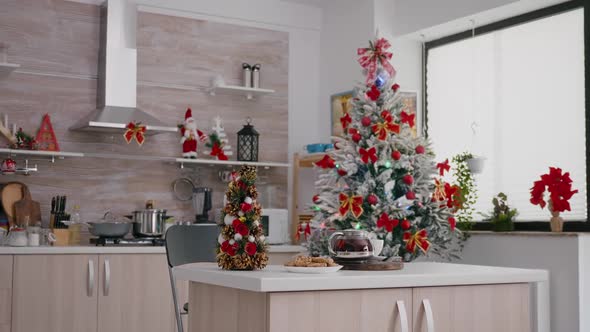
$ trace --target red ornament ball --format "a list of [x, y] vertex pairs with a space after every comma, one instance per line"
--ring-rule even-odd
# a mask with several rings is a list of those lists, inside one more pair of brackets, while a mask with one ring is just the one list
[[243, 202], [245, 203], [242, 203], [240, 207], [241, 207], [241, 210], [245, 213], [246, 213], [252, 210], [252, 204], [250, 204]]
[[418, 145], [415, 149], [416, 153], [419, 154], [424, 154], [425, 152], [425, 147], [421, 145]]
[[374, 205], [378, 203], [378, 197], [376, 195], [372, 194], [370, 194], [367, 198], [367, 202], [372, 205]]
[[242, 237], [246, 237], [249, 233], [249, 229], [248, 228], [244, 223], [240, 223], [240, 224], [235, 226], [234, 229], [235, 233], [242, 235]]
[[339, 168], [337, 172], [339, 174], [337, 175], [343, 176], [347, 175], [347, 171], [342, 168]]
[[414, 180], [413, 176], [409, 174], [408, 174], [403, 177], [403, 182], [408, 185], [409, 185], [413, 184]]
[[406, 219], [405, 219], [401, 222], [401, 226], [403, 230], [407, 230], [410, 229], [411, 225], [411, 223]]
[[245, 250], [248, 255], [253, 256], [256, 254], [257, 250], [257, 246], [256, 244], [252, 242], [248, 242], [245, 246]]
[[312, 201], [317, 204], [318, 203], [320, 202], [320, 196], [317, 194], [313, 196]]
[[401, 153], [401, 152], [396, 150], [394, 151], [393, 151], [391, 156], [392, 156], [393, 159], [397, 161], [397, 160], [401, 159], [402, 154]]
[[392, 86], [392, 90], [395, 92], [397, 92], [399, 90], [400, 86], [400, 85], [396, 83]]
[[352, 135], [352, 140], [357, 143], [361, 140], [362, 137], [361, 136], [359, 133], [356, 133]]
[[408, 191], [405, 196], [408, 200], [412, 200], [416, 199], [416, 196], [414, 192], [412, 191]]
[[362, 125], [366, 127], [370, 126], [372, 122], [370, 118], [371, 117], [366, 116], [362, 118], [361, 123]]

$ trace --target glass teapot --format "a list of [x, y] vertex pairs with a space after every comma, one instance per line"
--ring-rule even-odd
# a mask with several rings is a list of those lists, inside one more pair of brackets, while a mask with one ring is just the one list
[[373, 256], [373, 247], [370, 240], [368, 232], [361, 230], [349, 229], [347, 230], [334, 232], [329, 238], [328, 243], [328, 248], [331, 256], [337, 259], [356, 260], [364, 260]]

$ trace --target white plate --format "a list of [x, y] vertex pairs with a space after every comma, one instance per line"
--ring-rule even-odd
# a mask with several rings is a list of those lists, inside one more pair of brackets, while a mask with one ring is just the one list
[[329, 267], [302, 267], [284, 266], [285, 269], [289, 272], [296, 273], [317, 274], [331, 273], [336, 272], [342, 268], [344, 266], [338, 265], [337, 266]]

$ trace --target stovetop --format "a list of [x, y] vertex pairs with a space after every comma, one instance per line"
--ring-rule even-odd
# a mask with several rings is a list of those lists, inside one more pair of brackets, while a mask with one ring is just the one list
[[95, 244], [97, 246], [165, 246], [165, 239], [159, 238], [110, 238], [100, 237], [98, 238], [91, 238], [90, 241], [91, 244]]

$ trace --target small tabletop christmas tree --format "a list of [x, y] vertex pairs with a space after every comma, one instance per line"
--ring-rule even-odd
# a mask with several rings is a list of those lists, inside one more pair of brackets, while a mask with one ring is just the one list
[[223, 220], [220, 225], [221, 231], [218, 239], [217, 254], [218, 265], [222, 268], [228, 270], [244, 270], [263, 269], [268, 263], [267, 246], [260, 221], [262, 209], [257, 200], [258, 193], [255, 184], [257, 176], [255, 167], [243, 165], [238, 174], [234, 174], [226, 193], [227, 205], [222, 209]]
[[448, 258], [456, 256], [454, 250], [462, 247], [456, 243], [461, 237], [456, 229], [453, 213], [460, 205], [458, 188], [442, 181], [444, 172], [449, 170], [448, 162], [436, 164], [429, 142], [425, 138], [413, 134], [416, 123], [415, 115], [405, 109], [398, 91], [400, 86], [392, 81], [396, 72], [389, 62], [393, 54], [386, 50], [391, 46], [386, 39], [382, 38], [369, 43], [371, 47], [358, 49], [359, 62], [366, 72], [366, 84], [359, 86], [348, 113], [340, 119], [345, 134], [344, 138], [334, 137], [335, 149], [327, 153], [316, 165], [320, 170], [319, 178], [316, 184], [317, 194], [313, 199], [315, 214], [313, 221], [314, 231], [308, 245], [312, 255], [327, 255], [327, 237], [331, 230], [360, 229], [369, 231], [374, 237], [385, 240], [381, 256], [400, 256], [407, 262], [423, 254], [432, 253]]

